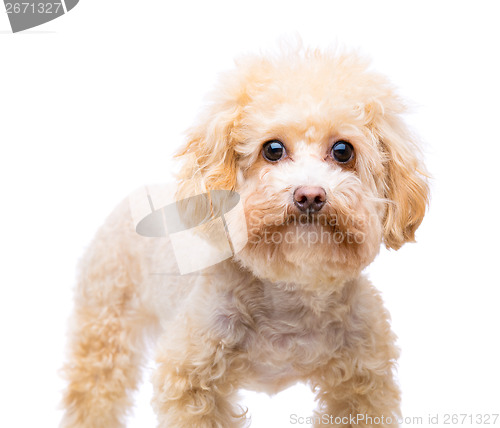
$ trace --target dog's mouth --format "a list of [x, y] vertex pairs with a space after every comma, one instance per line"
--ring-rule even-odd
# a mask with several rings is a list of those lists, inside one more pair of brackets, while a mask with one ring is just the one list
[[[349, 210], [341, 205], [337, 207], [328, 204], [320, 210], [308, 210], [300, 211], [294, 206], [285, 206], [282, 210], [274, 209], [280, 207], [269, 207], [253, 210], [251, 205], [246, 207], [247, 228], [250, 243], [269, 243], [275, 246], [281, 243], [290, 246], [294, 244], [308, 247], [321, 245], [326, 246], [345, 246], [349, 244], [362, 242], [367, 232], [366, 216], [360, 215], [358, 211]], [[352, 238], [357, 236], [357, 240]]]
[[331, 227], [335, 229], [338, 223], [336, 217], [328, 214], [312, 211], [306, 211], [306, 212], [298, 214], [293, 213], [288, 215], [285, 220], [283, 225], [288, 226], [316, 226]]

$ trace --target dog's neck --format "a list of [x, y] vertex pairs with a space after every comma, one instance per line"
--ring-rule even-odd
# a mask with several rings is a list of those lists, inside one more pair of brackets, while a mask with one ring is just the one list
[[[341, 298], [342, 294], [349, 285], [355, 283], [357, 279], [350, 279], [342, 277], [331, 277], [329, 280], [305, 282], [273, 281], [265, 278], [261, 278], [250, 272], [248, 268], [241, 266], [241, 264], [233, 260], [229, 260], [223, 263], [226, 275], [230, 270], [232, 275], [239, 275], [245, 283], [251, 283], [258, 284], [264, 293], [273, 295], [275, 299], [284, 298], [296, 298], [297, 302], [302, 301], [305, 306], [310, 306], [308, 302], [317, 301], [328, 301], [332, 299]], [[249, 276], [253, 277], [254, 281], [248, 281]]]

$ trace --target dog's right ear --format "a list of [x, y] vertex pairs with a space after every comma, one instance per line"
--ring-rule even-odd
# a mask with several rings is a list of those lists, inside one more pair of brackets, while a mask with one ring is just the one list
[[[194, 229], [194, 235], [189, 238], [193, 245], [199, 245], [198, 238], [210, 243], [210, 248], [217, 248], [217, 254], [226, 254], [229, 248], [233, 251], [239, 241], [236, 237], [235, 230], [245, 230], [244, 237], [246, 238], [246, 227], [244, 215], [240, 217], [232, 217], [229, 223], [227, 217], [221, 224], [220, 217], [235, 208], [234, 199], [237, 175], [237, 167], [235, 147], [238, 141], [237, 131], [242, 109], [235, 98], [234, 101], [214, 102], [200, 119], [197, 124], [189, 130], [186, 144], [177, 154], [183, 164], [177, 177], [178, 181], [176, 196], [178, 217], [183, 224], [185, 230]], [[231, 235], [232, 244], [228, 247], [228, 234]], [[208, 253], [199, 256], [203, 261]]]
[[177, 153], [177, 157], [182, 157], [183, 165], [178, 176], [180, 186], [178, 195], [180, 199], [213, 190], [234, 190], [236, 182], [236, 154], [235, 150], [236, 138], [233, 131], [237, 126], [241, 112], [241, 107], [235, 102], [226, 102], [222, 105], [214, 103], [202, 117], [198, 124], [188, 131], [188, 141], [181, 150]]
[[212, 95], [209, 106], [200, 117], [197, 124], [188, 130], [186, 145], [177, 153], [177, 157], [185, 157], [184, 164], [178, 177], [180, 185], [179, 195], [186, 197], [212, 190], [235, 190], [237, 175], [237, 159], [236, 146], [243, 137], [238, 135], [244, 107], [250, 102], [252, 94], [265, 78], [260, 75], [269, 65], [268, 60], [259, 56], [245, 56], [236, 61], [236, 68], [222, 75], [216, 88]]

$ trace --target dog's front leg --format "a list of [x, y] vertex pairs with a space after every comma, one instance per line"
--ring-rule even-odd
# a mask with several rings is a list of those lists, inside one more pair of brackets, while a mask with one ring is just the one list
[[157, 413], [160, 428], [233, 428], [245, 426], [245, 410], [235, 404], [239, 380], [243, 377], [247, 367], [246, 360], [242, 354], [226, 343], [214, 332], [210, 330], [207, 324], [203, 325], [187, 316], [183, 321], [169, 329], [161, 340], [157, 359], [158, 367], [153, 375], [154, 393], [153, 403]]
[[328, 362], [317, 369], [311, 377], [312, 385], [317, 395], [319, 409], [316, 415], [316, 426], [357, 427], [397, 427], [400, 414], [400, 392], [395, 379], [395, 366], [399, 351], [395, 344], [395, 336], [390, 329], [389, 316], [383, 305], [379, 294], [365, 287], [352, 296], [355, 303], [344, 321], [344, 325], [334, 332], [332, 337], [340, 338], [338, 352], [333, 353]]
[[339, 361], [332, 361], [330, 366], [323, 367], [319, 372], [314, 384], [320, 406], [315, 418], [315, 427], [331, 426], [338, 427], [397, 427], [399, 416], [399, 391], [394, 381], [390, 365], [381, 361], [379, 367], [346, 367], [339, 370]]

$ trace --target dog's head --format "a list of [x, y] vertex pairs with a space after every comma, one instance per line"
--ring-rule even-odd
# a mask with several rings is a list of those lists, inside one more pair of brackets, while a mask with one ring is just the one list
[[415, 142], [401, 117], [405, 110], [404, 104], [386, 78], [369, 70], [369, 63], [356, 55], [303, 51], [272, 57], [250, 57], [238, 62], [235, 70], [222, 78], [210, 106], [198, 125], [190, 130], [187, 144], [179, 154], [193, 154], [181, 172], [181, 194], [188, 195], [219, 189], [232, 189], [240, 194], [244, 204], [249, 240], [244, 249], [235, 256], [237, 260], [259, 277], [279, 282], [314, 283], [355, 276], [374, 259], [382, 241], [389, 248], [398, 249], [406, 242], [414, 241], [415, 232], [423, 219], [428, 199], [428, 189]]

